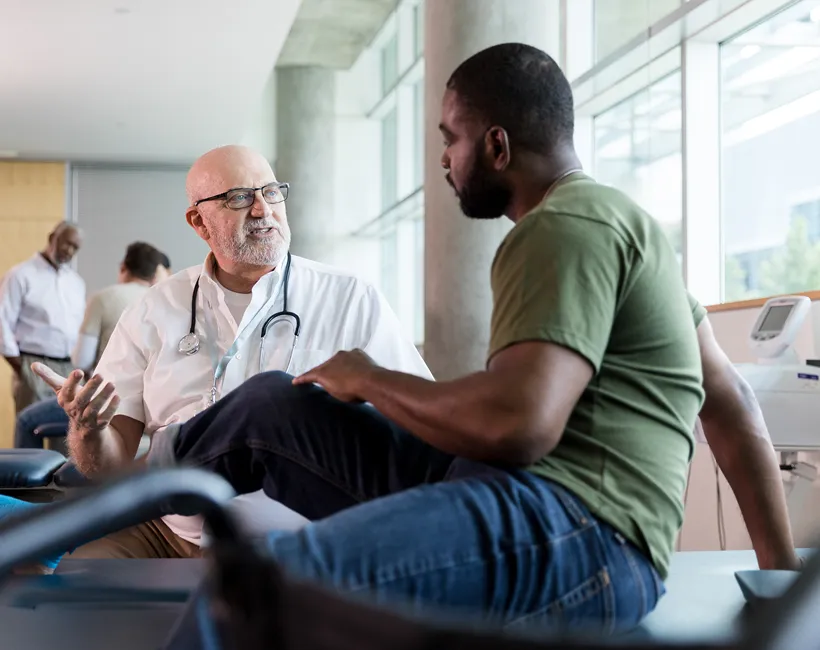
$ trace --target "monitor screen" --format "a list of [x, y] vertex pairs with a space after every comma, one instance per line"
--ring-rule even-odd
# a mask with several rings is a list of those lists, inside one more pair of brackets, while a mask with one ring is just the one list
[[774, 306], [770, 308], [764, 317], [759, 329], [760, 332], [780, 332], [785, 324], [794, 305], [782, 305], [780, 306]]

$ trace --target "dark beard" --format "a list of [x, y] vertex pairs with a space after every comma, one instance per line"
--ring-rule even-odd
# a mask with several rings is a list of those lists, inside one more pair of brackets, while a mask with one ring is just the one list
[[[482, 158], [479, 146], [476, 152], [476, 161], [470, 173], [460, 191], [455, 190], [460, 202], [460, 207], [465, 216], [475, 219], [495, 219], [503, 216], [510, 203], [512, 196], [511, 191], [497, 180]], [[448, 175], [448, 182], [454, 187], [451, 180]]]

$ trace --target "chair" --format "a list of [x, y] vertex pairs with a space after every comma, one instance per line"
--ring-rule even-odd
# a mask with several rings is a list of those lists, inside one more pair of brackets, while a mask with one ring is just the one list
[[46, 423], [34, 429], [34, 434], [48, 443], [48, 448], [59, 452], [65, 455], [67, 450], [65, 442], [65, 438], [67, 434], [67, 425], [63, 423]]

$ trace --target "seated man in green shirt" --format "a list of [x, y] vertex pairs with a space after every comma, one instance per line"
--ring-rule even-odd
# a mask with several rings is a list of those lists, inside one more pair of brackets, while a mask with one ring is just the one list
[[[444, 94], [440, 127], [446, 143], [441, 163], [466, 215], [476, 219], [506, 216], [516, 224], [499, 248], [490, 273], [494, 303], [487, 366], [463, 378], [438, 383], [377, 367], [362, 351], [343, 352], [300, 378], [271, 372], [253, 378], [189, 421], [166, 429], [149, 454], [150, 464], [182, 463], [216, 470], [241, 493], [260, 490], [314, 522], [301, 530], [272, 532], [265, 548], [288, 573], [426, 612], [471, 613], [505, 625], [569, 625], [610, 632], [633, 628], [657, 604], [683, 514], [682, 499], [694, 443], [693, 429], [704, 398], [698, 336], [674, 252], [656, 221], [621, 192], [599, 185], [581, 171], [573, 146], [573, 103], [570, 85], [554, 61], [539, 49], [507, 43], [479, 52], [454, 71]], [[63, 398], [67, 408], [95, 414], [86, 390]]]

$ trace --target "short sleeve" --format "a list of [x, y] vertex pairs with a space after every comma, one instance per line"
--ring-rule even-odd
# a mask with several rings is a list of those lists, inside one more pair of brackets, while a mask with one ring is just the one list
[[116, 326], [112, 334], [95, 371], [107, 381], [112, 382], [121, 401], [117, 413], [145, 423], [145, 412], [143, 400], [144, 384], [144, 376], [147, 365], [144, 325], [144, 308], [141, 303], [126, 310]]
[[90, 299], [87, 305], [80, 331], [81, 334], [92, 336], [99, 338], [101, 334], [102, 324], [102, 317], [103, 307], [101, 298], [99, 294], [95, 294]]
[[15, 335], [15, 330], [22, 306], [25, 289], [19, 273], [12, 270], [4, 276], [0, 285], [0, 354], [6, 357], [14, 357], [19, 356], [20, 352]]
[[624, 239], [610, 227], [595, 221], [573, 216], [553, 213], [535, 213], [530, 215], [510, 232], [496, 254], [491, 273], [493, 301], [489, 358], [513, 344], [528, 341], [544, 341], [564, 346], [586, 358], [597, 372], [600, 368], [608, 344], [625, 272], [628, 249]]
[[707, 311], [691, 293], [688, 293], [688, 298], [693, 317], [694, 323], [696, 328], [699, 327], [703, 320], [707, 316]]

